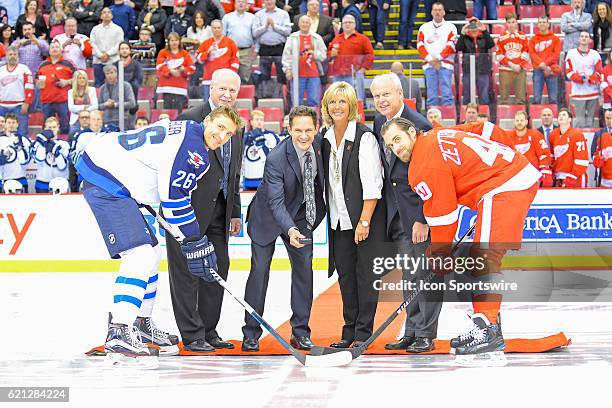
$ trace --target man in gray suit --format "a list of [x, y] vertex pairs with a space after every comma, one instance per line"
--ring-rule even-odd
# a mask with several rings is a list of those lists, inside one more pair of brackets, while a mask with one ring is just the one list
[[[259, 314], [263, 314], [271, 261], [274, 253], [276, 240], [280, 236], [286, 248], [291, 264], [291, 307], [293, 312], [290, 322], [292, 328], [291, 343], [293, 347], [304, 350], [312, 348], [310, 337], [309, 319], [313, 298], [313, 279], [312, 260], [313, 254], [312, 233], [326, 215], [323, 197], [324, 178], [321, 151], [321, 138], [317, 134], [317, 114], [311, 107], [297, 106], [289, 114], [289, 137], [280, 142], [267, 156], [263, 179], [249, 207], [247, 215], [247, 232], [251, 240], [251, 268], [245, 291], [245, 299]], [[258, 340], [262, 333], [262, 329], [249, 313], [245, 313], [245, 324], [242, 330], [244, 335], [242, 351], [252, 352], [260, 350]]]

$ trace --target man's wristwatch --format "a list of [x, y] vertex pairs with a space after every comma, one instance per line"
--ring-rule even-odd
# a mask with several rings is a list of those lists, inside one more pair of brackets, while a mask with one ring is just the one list
[[369, 221], [364, 220], [360, 220], [359, 222], [361, 226], [365, 228], [369, 228], [370, 224]]

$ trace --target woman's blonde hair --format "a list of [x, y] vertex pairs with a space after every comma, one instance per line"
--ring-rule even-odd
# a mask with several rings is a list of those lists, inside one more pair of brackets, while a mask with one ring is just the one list
[[[83, 96], [88, 95], [89, 89], [89, 79], [87, 73], [83, 70], [76, 70], [73, 75], [72, 80], [72, 94], [74, 99], [78, 98], [79, 96]], [[79, 76], [81, 76], [85, 78], [86, 82], [83, 95], [79, 95], [78, 92], [78, 80]]]
[[321, 103], [321, 111], [323, 120], [326, 125], [331, 126], [334, 122], [330, 114], [329, 115], [328, 105], [333, 98], [342, 97], [347, 100], [349, 107], [348, 121], [358, 121], [359, 117], [357, 105], [357, 96], [354, 88], [346, 82], [340, 81], [332, 84], [324, 93]]

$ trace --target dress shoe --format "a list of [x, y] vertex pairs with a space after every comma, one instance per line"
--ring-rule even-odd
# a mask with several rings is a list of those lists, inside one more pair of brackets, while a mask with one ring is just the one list
[[203, 339], [198, 339], [184, 346], [185, 351], [196, 352], [214, 352], [215, 350], [216, 349]]
[[406, 352], [417, 353], [421, 353], [430, 351], [434, 349], [434, 340], [426, 337], [417, 337], [413, 343], [406, 348]]
[[[355, 341], [352, 345], [351, 347], [353, 348], [357, 348], [361, 347], [366, 343], [363, 341]], [[366, 348], [367, 350], [367, 347]]]
[[339, 341], [331, 344], [330, 343], [330, 347], [335, 348], [349, 348], [353, 342], [352, 340], [347, 340], [343, 339]]
[[390, 350], [404, 350], [415, 341], [415, 337], [413, 336], [403, 336], [398, 342], [390, 343], [389, 343], [385, 345], [385, 349]]
[[231, 343], [223, 340], [218, 336], [217, 336], [207, 340], [208, 343], [216, 349], [221, 349], [225, 348], [226, 349], [234, 349], [235, 346]]
[[294, 348], [301, 350], [311, 350], [314, 345], [311, 340], [308, 336], [299, 336], [297, 337], [291, 336], [290, 343]]
[[244, 338], [242, 342], [242, 351], [245, 352], [255, 352], [259, 351], [259, 343], [258, 339], [256, 339]]

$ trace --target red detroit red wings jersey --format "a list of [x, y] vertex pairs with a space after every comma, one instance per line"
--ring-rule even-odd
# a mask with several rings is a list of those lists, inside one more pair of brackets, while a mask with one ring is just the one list
[[532, 187], [540, 178], [540, 172], [522, 155], [517, 153], [513, 148], [472, 133], [454, 129], [441, 128], [429, 131], [426, 135], [418, 137], [413, 151], [409, 173], [409, 183], [424, 201], [423, 211], [431, 230], [431, 242], [452, 242], [457, 226], [459, 212], [458, 205], [464, 205], [476, 211], [478, 204], [485, 194], [491, 195], [507, 191], [521, 191]]

